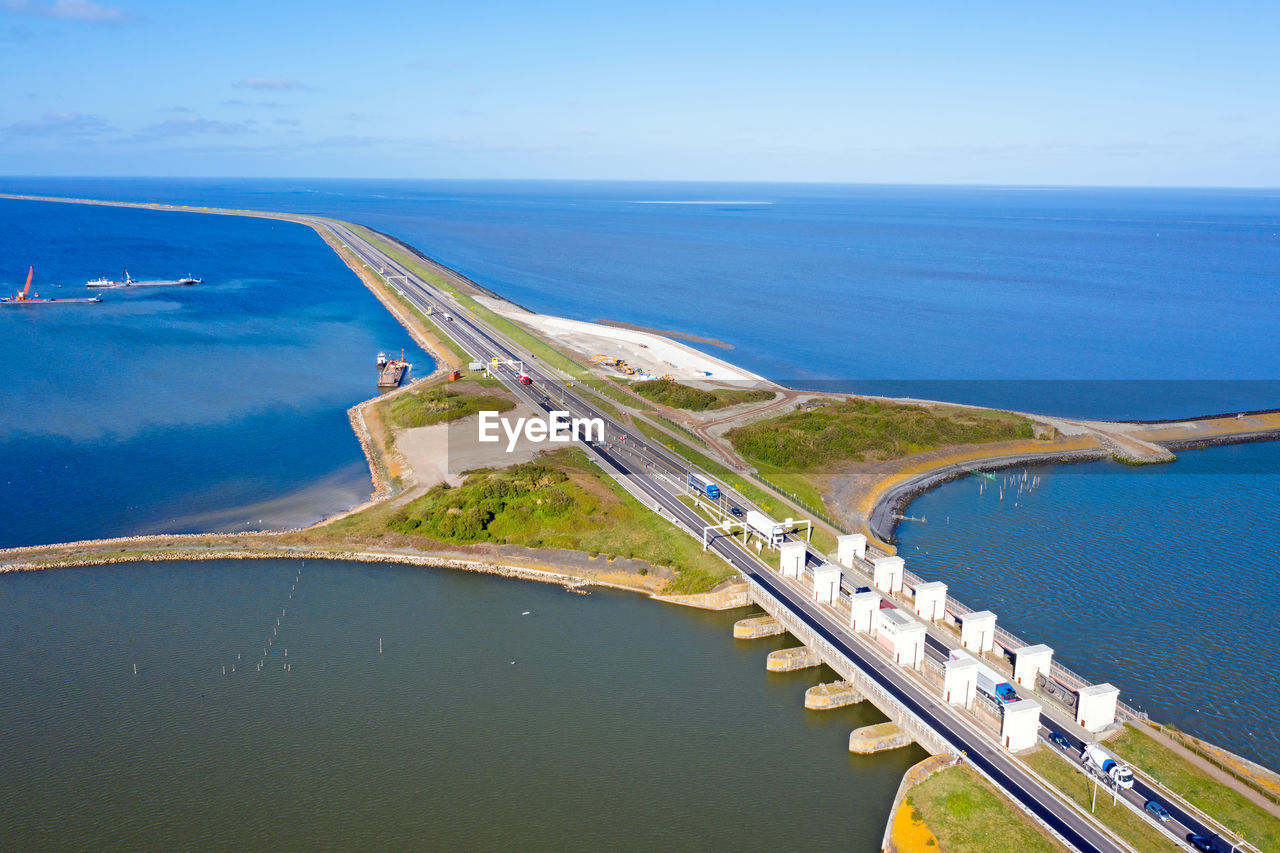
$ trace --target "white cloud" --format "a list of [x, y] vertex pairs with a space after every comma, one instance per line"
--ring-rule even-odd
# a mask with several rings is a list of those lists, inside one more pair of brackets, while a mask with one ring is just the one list
[[234, 83], [236, 88], [244, 88], [275, 91], [309, 91], [313, 88], [296, 80], [284, 78], [248, 77]]
[[73, 112], [49, 112], [37, 119], [15, 122], [2, 129], [5, 134], [15, 136], [38, 137], [83, 137], [95, 135], [111, 130], [110, 126], [98, 116]]
[[121, 21], [124, 17], [122, 10], [117, 7], [104, 6], [92, 0], [53, 0], [47, 3], [40, 0], [4, 0], [0, 6], [3, 10], [12, 13], [97, 23], [105, 23]]
[[211, 134], [236, 134], [248, 132], [250, 128], [244, 122], [227, 122], [191, 116], [171, 118], [150, 126], [145, 130], [149, 134], [163, 136], [185, 136]]

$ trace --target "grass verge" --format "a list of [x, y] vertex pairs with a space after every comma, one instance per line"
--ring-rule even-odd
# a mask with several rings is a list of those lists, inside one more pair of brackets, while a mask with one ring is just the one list
[[387, 403], [384, 409], [388, 421], [395, 426], [401, 428], [421, 427], [450, 421], [469, 416], [483, 410], [505, 412], [514, 408], [516, 404], [504, 397], [464, 393], [442, 385], [436, 385], [423, 390], [400, 395]]
[[1065, 849], [970, 768], [961, 766], [951, 768], [933, 775], [912, 790], [906, 801], [921, 817], [936, 837], [940, 848], [947, 853], [988, 853], [993, 850], [1018, 851], [1022, 853], [1056, 853]]
[[762, 389], [702, 389], [667, 379], [636, 382], [632, 387], [635, 392], [646, 399], [666, 406], [694, 411], [712, 410], [750, 402], [761, 402], [774, 399], [776, 393]]

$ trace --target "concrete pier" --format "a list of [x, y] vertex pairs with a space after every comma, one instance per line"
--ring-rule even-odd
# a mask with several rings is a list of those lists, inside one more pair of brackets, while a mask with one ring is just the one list
[[734, 639], [754, 639], [786, 633], [786, 627], [774, 617], [765, 615], [743, 619], [734, 624]]
[[849, 752], [861, 754], [871, 754], [909, 746], [914, 740], [893, 721], [857, 728], [849, 735]]
[[809, 710], [828, 710], [860, 703], [866, 699], [863, 695], [855, 686], [843, 681], [815, 685], [807, 690], [805, 696], [805, 708]]
[[787, 672], [820, 666], [822, 661], [818, 654], [806, 646], [771, 651], [767, 657], [766, 667], [769, 672]]

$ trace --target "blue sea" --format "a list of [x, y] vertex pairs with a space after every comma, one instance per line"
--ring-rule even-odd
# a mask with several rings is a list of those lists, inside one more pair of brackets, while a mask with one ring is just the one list
[[[529, 309], [583, 319], [614, 319], [725, 340], [734, 349], [706, 351], [793, 386], [931, 397], [1075, 416], [1156, 419], [1280, 406], [1280, 191], [500, 182], [36, 179], [5, 178], [0, 191], [330, 214], [389, 232]], [[12, 288], [33, 262], [43, 283], [71, 286], [128, 265], [135, 276], [204, 275], [207, 285], [189, 290], [107, 294], [108, 304], [1, 318], [0, 357], [7, 366], [0, 445], [0, 545], [136, 532], [296, 523], [354, 503], [368, 491], [367, 472], [343, 412], [372, 392], [371, 354], [405, 344], [405, 335], [310, 230], [267, 221], [4, 201], [4, 286]], [[1188, 452], [1175, 465], [1087, 478], [1087, 468], [1057, 469], [1023, 510], [989, 517], [967, 508], [967, 485], [948, 486], [912, 505], [931, 524], [902, 531], [915, 570], [948, 581], [964, 601], [999, 611], [1005, 625], [1054, 646], [1082, 674], [1113, 680], [1132, 702], [1276, 765], [1276, 743], [1242, 736], [1248, 715], [1232, 702], [1196, 702], [1221, 678], [1254, 685], [1259, 676], [1233, 648], [1249, 646], [1260, 661], [1280, 656], [1274, 625], [1255, 625], [1277, 602], [1263, 587], [1212, 600], [1215, 645], [1175, 626], [1193, 616], [1138, 607], [1157, 588], [1164, 606], [1228, 587], [1218, 574], [1223, 560], [1254, 580], [1274, 573], [1277, 523], [1271, 479], [1280, 471], [1280, 443]], [[1274, 721], [1277, 702], [1263, 690], [1264, 718]], [[1063, 552], [1089, 554], [1063, 573]]]
[[194, 287], [106, 289], [101, 304], [0, 307], [0, 412], [0, 547], [142, 533], [283, 528], [307, 524], [366, 500], [372, 489], [368, 467], [345, 411], [375, 393], [377, 351], [407, 346], [416, 368], [430, 371], [432, 364], [362, 283], [309, 227], [270, 220], [0, 200], [0, 254], [10, 266], [0, 271], [0, 287], [9, 292], [21, 288], [29, 265], [36, 267], [32, 290], [48, 296], [86, 296], [85, 281], [99, 277], [174, 278], [190, 273], [205, 280]]
[[947, 399], [1067, 415], [1120, 418], [1162, 418], [1276, 406], [1280, 396], [1280, 351], [1273, 339], [1280, 322], [1280, 191], [539, 182], [3, 179], [4, 191], [326, 213], [392, 233], [526, 308], [586, 320], [605, 318], [679, 330], [730, 343], [733, 351], [709, 350], [759, 374], [796, 386]]

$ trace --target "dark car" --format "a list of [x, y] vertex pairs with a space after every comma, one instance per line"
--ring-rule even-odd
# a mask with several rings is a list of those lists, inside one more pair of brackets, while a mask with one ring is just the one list
[[1144, 806], [1144, 810], [1151, 815], [1162, 822], [1166, 822], [1170, 820], [1171, 816], [1167, 809], [1160, 803], [1154, 800], [1147, 800]]
[[1205, 836], [1193, 833], [1187, 836], [1187, 841], [1198, 850], [1204, 853], [1218, 853], [1218, 849], [1213, 840]]
[[1064, 735], [1056, 731], [1049, 733], [1049, 739], [1052, 744], [1064, 751], [1069, 751], [1072, 747], [1070, 742]]
[[744, 514], [741, 509], [735, 506], [730, 507], [730, 512], [736, 517], [740, 517]]
[[864, 586], [855, 588], [855, 594], [863, 593], [871, 591], [870, 587]]

